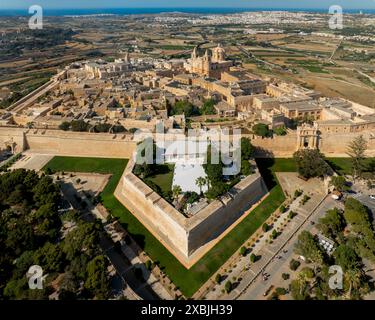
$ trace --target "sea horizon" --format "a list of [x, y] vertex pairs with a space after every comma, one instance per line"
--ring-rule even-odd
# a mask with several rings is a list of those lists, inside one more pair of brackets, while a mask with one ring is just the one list
[[[173, 12], [180, 13], [203, 14], [229, 14], [245, 12], [276, 11], [303, 12], [320, 13], [328, 13], [328, 8], [261, 8], [263, 7], [256, 8], [238, 7], [240, 8], [224, 7], [149, 7], [147, 8], [92, 8], [88, 9], [82, 8], [52, 9], [45, 9], [43, 13], [46, 16], [73, 16], [96, 15], [123, 15], [150, 14], [173, 13]], [[0, 9], [0, 16], [29, 16], [28, 8], [23, 9]], [[357, 14], [361, 12], [364, 14], [375, 14], [375, 9], [347, 9], [343, 8], [344, 13], [351, 14]]]

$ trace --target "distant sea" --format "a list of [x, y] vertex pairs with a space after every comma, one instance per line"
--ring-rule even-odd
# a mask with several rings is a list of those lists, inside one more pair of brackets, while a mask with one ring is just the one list
[[[144, 14], [153, 14], [177, 12], [186, 13], [209, 14], [227, 14], [244, 12], [265, 11], [280, 11], [303, 12], [328, 13], [328, 8], [315, 9], [297, 8], [222, 8], [199, 7], [197, 8], [117, 8], [85, 9], [47, 9], [43, 12], [45, 16], [69, 16], [92, 15], [108, 14], [119, 15]], [[0, 16], [29, 16], [28, 9], [6, 10], [0, 9]], [[361, 12], [365, 14], [375, 14], [375, 9], [344, 9], [344, 12], [353, 14]]]

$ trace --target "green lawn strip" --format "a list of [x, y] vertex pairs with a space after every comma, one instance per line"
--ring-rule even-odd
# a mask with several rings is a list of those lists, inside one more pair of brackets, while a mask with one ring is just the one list
[[[261, 172], [268, 172], [265, 178], [267, 185], [272, 185], [268, 197], [257, 207], [239, 224], [229, 233], [189, 270], [183, 267], [179, 262], [114, 196], [114, 192], [128, 160], [118, 159], [84, 158], [62, 157], [54, 157], [43, 169], [50, 168], [55, 171], [113, 173], [111, 178], [101, 195], [104, 206], [120, 221], [137, 242], [154, 261], [158, 261], [160, 266], [171, 279], [187, 297], [192, 296], [230, 257], [263, 223], [281, 204], [285, 198], [281, 188], [277, 181], [276, 177], [273, 173], [277, 171], [293, 171], [294, 163], [290, 163], [291, 159], [257, 159]], [[267, 180], [271, 177], [271, 182]]]
[[186, 294], [189, 296], [193, 294], [203, 284], [208, 280], [210, 276], [218, 270], [233, 254], [264, 222], [281, 204], [285, 198], [280, 186], [277, 186], [271, 190], [267, 198], [257, 207], [240, 223], [230, 232], [201, 259], [190, 269], [186, 279], [190, 284], [187, 288]]
[[162, 165], [165, 166], [165, 172], [160, 174], [157, 174], [146, 179], [145, 180], [146, 184], [148, 180], [149, 180], [155, 184], [160, 187], [160, 188], [165, 194], [172, 190], [173, 176], [174, 170], [174, 166], [173, 164], [170, 164], [166, 165]]
[[[349, 158], [328, 158], [326, 159], [328, 163], [332, 168], [334, 170], [339, 174], [342, 175], [351, 175], [352, 173], [352, 165], [351, 158], [347, 157]], [[375, 158], [371, 157], [373, 158], [366, 158], [364, 162], [365, 166], [369, 164], [374, 161], [375, 161]]]

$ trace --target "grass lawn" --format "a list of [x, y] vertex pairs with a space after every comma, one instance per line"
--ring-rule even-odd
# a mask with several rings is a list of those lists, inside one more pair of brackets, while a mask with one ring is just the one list
[[192, 296], [223, 264], [264, 222], [281, 204], [286, 199], [274, 174], [277, 171], [295, 171], [294, 161], [290, 159], [257, 159], [258, 166], [270, 191], [269, 196], [211, 250], [189, 270], [185, 269], [173, 255], [154, 237], [148, 231], [113, 195], [113, 194], [128, 160], [116, 159], [61, 157], [55, 157], [44, 167], [57, 171], [112, 173], [111, 179], [101, 194], [104, 206], [117, 218], [145, 251], [154, 261], [158, 261], [160, 266], [171, 279], [187, 297]]
[[174, 171], [174, 164], [165, 164], [163, 165], [158, 165], [158, 173], [145, 179], [145, 182], [150, 181], [157, 185], [162, 191], [163, 194], [167, 194], [168, 192], [172, 191], [173, 173]]
[[[338, 174], [343, 175], [351, 175], [352, 173], [352, 168], [351, 159], [349, 158], [327, 158], [328, 163]], [[369, 165], [375, 161], [375, 158], [367, 158], [364, 162], [365, 166]]]

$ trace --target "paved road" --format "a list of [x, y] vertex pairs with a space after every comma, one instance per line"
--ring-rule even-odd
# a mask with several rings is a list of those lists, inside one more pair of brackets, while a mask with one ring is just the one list
[[[253, 283], [239, 298], [241, 300], [255, 300], [266, 299], [263, 295], [266, 290], [272, 285], [276, 287], [287, 287], [287, 283], [290, 283], [281, 278], [282, 273], [290, 273], [289, 263], [293, 256], [293, 249], [302, 230], [305, 230], [314, 232], [315, 226], [320, 218], [325, 215], [326, 211], [335, 207], [342, 207], [341, 203], [334, 200], [330, 197], [327, 197], [310, 216], [302, 226], [299, 231], [295, 234], [279, 252], [280, 259], [274, 259], [265, 269], [266, 273], [271, 274], [267, 281], [263, 281], [262, 277], [260, 274]], [[313, 221], [314, 225], [311, 224]]]

